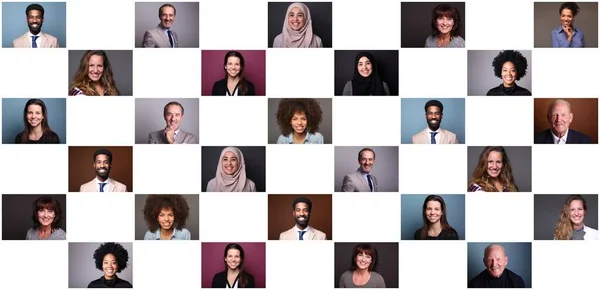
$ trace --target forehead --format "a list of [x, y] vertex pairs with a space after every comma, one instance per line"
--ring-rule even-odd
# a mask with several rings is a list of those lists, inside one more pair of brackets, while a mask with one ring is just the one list
[[433, 105], [430, 106], [426, 109], [429, 111], [439, 111], [441, 110], [440, 107]]
[[225, 152], [223, 156], [226, 157], [233, 158], [237, 157], [235, 153], [231, 151], [226, 151], [228, 152]]
[[498, 247], [494, 247], [490, 249], [489, 249], [487, 257], [496, 257], [494, 258], [500, 257], [504, 257], [504, 253], [502, 249]]
[[360, 250], [358, 254], [359, 255], [371, 256], [371, 254], [369, 250]]
[[580, 200], [572, 200], [570, 204], [570, 207], [581, 207], [583, 206], [583, 202]]
[[373, 152], [369, 151], [370, 150], [366, 150], [362, 152], [361, 155], [362, 158], [373, 158]]
[[236, 249], [228, 249], [228, 255], [238, 256], [240, 255], [240, 251]]
[[105, 255], [103, 259], [105, 261], [115, 261], [116, 259], [116, 257], [111, 253], [109, 253]]
[[502, 154], [500, 152], [496, 151], [491, 151], [488, 155], [488, 159], [497, 159], [501, 160], [502, 158]]
[[553, 105], [553, 111], [559, 111], [568, 110], [569, 108], [566, 104], [561, 102], [558, 102]]
[[89, 59], [89, 62], [92, 63], [96, 64], [99, 63], [103, 63], [103, 57], [99, 55], [91, 55]]
[[174, 10], [173, 8], [169, 6], [166, 6], [162, 8], [162, 10], [161, 14], [174, 14]]
[[295, 208], [300, 209], [304, 209], [308, 208], [308, 207], [307, 203], [303, 202], [298, 202], [295, 207]]
[[167, 112], [168, 112], [172, 113], [177, 112], [181, 113], [182, 110], [180, 106], [175, 104], [172, 104], [167, 107]]
[[516, 66], [510, 61], [508, 61], [504, 63], [502, 67], [505, 68], [513, 68]]
[[571, 10], [567, 8], [563, 8], [561, 12], [561, 14], [566, 15], [572, 15], [572, 11]]
[[161, 209], [161, 213], [172, 213], [173, 211], [170, 207], [166, 207]]
[[303, 12], [301, 8], [296, 6], [294, 6], [294, 7], [290, 9], [290, 14], [303, 14]]
[[104, 161], [108, 160], [108, 156], [105, 154], [99, 154], [96, 156], [96, 160]]
[[234, 56], [229, 56], [227, 60], [228, 62], [239, 63], [240, 61], [240, 59], [238, 57]]
[[305, 117], [306, 115], [304, 111], [298, 111], [294, 112], [294, 117]]
[[367, 56], [364, 56], [360, 57], [358, 62], [360, 63], [365, 62], [370, 62], [370, 60]]
[[441, 207], [441, 203], [440, 202], [435, 200], [432, 200], [428, 202], [427, 205], [427, 206], [432, 207]]
[[28, 106], [28, 110], [34, 111], [32, 110], [37, 110], [41, 111], [42, 107], [40, 105], [36, 104], [32, 104]]

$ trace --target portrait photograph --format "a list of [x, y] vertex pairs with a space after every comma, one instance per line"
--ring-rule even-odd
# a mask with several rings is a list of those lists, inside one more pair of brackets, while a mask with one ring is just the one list
[[193, 98], [165, 99], [147, 98], [135, 98], [135, 144], [199, 144], [199, 98]]
[[264, 146], [203, 146], [201, 150], [202, 170], [202, 192], [266, 192], [266, 150]]
[[413, 98], [402, 98], [401, 103], [401, 144], [465, 144], [465, 98], [443, 98], [435, 99]]
[[268, 240], [289, 240], [293, 241], [316, 240], [332, 240], [332, 194], [268, 194]]
[[532, 96], [532, 50], [469, 50], [467, 56], [467, 66], [468, 96]]
[[332, 48], [332, 2], [268, 2], [268, 48]]
[[401, 48], [465, 48], [465, 2], [401, 2]]
[[202, 258], [201, 264], [202, 274], [202, 288], [266, 288], [266, 244], [263, 242], [241, 242], [235, 243], [213, 242], [206, 242], [201, 244]]
[[399, 86], [398, 82], [399, 78], [399, 54], [398, 50], [371, 50], [367, 51], [351, 50], [335, 50], [334, 57], [335, 62], [334, 73], [334, 92], [335, 96], [398, 96]]
[[68, 177], [68, 188], [69, 192], [133, 192], [133, 148], [130, 146], [108, 146], [104, 147], [92, 146], [69, 146]]
[[201, 70], [202, 78], [202, 96], [266, 96], [266, 55], [265, 50], [203, 50]]
[[598, 98], [569, 98], [562, 99], [540, 98], [534, 98], [534, 144], [598, 144]]
[[66, 144], [66, 98], [60, 98], [28, 99], [22, 98], [2, 98], [2, 144]]
[[335, 183], [334, 192], [398, 192], [399, 186], [399, 155], [398, 146], [375, 146], [369, 147], [347, 146], [336, 146], [334, 154], [335, 161], [334, 170]]
[[65, 194], [53, 195], [10, 194], [2, 194], [2, 240], [66, 240], [67, 215], [66, 212], [67, 207]]
[[429, 195], [423, 194], [401, 194], [401, 240], [465, 240], [465, 194], [433, 194]]
[[133, 96], [133, 67], [132, 50], [69, 50], [68, 85], [68, 96]]
[[135, 2], [135, 48], [199, 48], [199, 2]]
[[68, 258], [68, 272], [69, 288], [133, 288], [133, 243], [115, 242], [91, 243], [93, 242], [70, 242], [68, 249], [69, 253]]
[[66, 48], [67, 39], [66, 32], [66, 2], [2, 2], [2, 48]]
[[534, 240], [598, 240], [598, 194], [536, 194], [534, 197]]
[[530, 242], [493, 243], [469, 242], [467, 245], [467, 254], [468, 288], [532, 288], [532, 247]]
[[399, 288], [399, 245], [397, 242], [391, 243], [364, 243], [336, 242], [334, 246], [335, 265], [334, 276], [334, 288]]
[[532, 192], [532, 151], [531, 146], [468, 146], [467, 151], [468, 158], [467, 189], [468, 192]]
[[539, 48], [598, 48], [598, 2], [534, 2], [534, 47]]
[[135, 240], [199, 240], [199, 195], [195, 194], [188, 194], [184, 195], [178, 194], [135, 194]]
[[268, 98], [268, 144], [332, 144], [332, 98]]

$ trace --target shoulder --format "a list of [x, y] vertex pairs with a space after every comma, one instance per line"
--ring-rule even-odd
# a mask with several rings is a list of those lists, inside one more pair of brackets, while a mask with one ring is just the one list
[[221, 79], [219, 80], [214, 82], [213, 86], [225, 86], [226, 84], [226, 79]]
[[351, 280], [353, 273], [353, 272], [349, 270], [345, 271], [341, 276], [341, 279], [345, 279], [350, 278]]
[[123, 286], [119, 288], [133, 288], [132, 284], [130, 282], [123, 279], [119, 278], [120, 281]]
[[313, 37], [315, 42], [319, 47], [322, 46], [322, 40], [318, 35], [314, 34], [313, 33]]
[[213, 275], [213, 281], [215, 280], [219, 281], [217, 280], [222, 280], [226, 279], [226, 271], [221, 271], [223, 272], [219, 272]]
[[83, 91], [79, 88], [75, 87], [73, 87], [69, 93], [70, 96], [77, 96], [81, 95], [83, 96], [85, 95]]
[[53, 231], [53, 236], [58, 239], [66, 239], [66, 232], [61, 228], [57, 228], [59, 229], [55, 229], [54, 233]]
[[444, 133], [453, 137], [456, 137], [456, 134], [453, 132], [445, 129], [441, 129]]
[[434, 35], [430, 35], [426, 38], [425, 43], [425, 47], [435, 47], [436, 45], [435, 46], [435, 41], [437, 37], [433, 36]]
[[101, 279], [102, 278], [99, 278], [94, 280], [89, 283], [87, 288], [99, 288], [101, 287], [96, 287], [102, 284]]
[[470, 187], [469, 185], [468, 192], [472, 192], [483, 191], [483, 188], [479, 185], [475, 183], [473, 183]]
[[207, 191], [210, 191], [214, 190], [216, 183], [216, 177], [209, 180], [209, 181], [207, 185]]
[[30, 230], [29, 228], [26, 234], [26, 239], [28, 240], [32, 238], [36, 233], [37, 232], [34, 228], [30, 228]]
[[288, 144], [288, 140], [287, 137], [281, 134], [282, 135], [279, 135], [277, 142], [277, 144]]
[[50, 40], [53, 41], [57, 41], [58, 39], [52, 35], [48, 34], [49, 33], [44, 33], [44, 36]]
[[414, 235], [414, 239], [417, 240], [421, 239], [420, 238], [420, 236], [422, 228], [419, 228], [419, 229], [415, 231]]
[[257, 189], [256, 188], [255, 183], [249, 178], [247, 178], [246, 181], [249, 187], [253, 190]]
[[280, 47], [283, 43], [283, 34], [281, 33], [277, 35], [274, 39], [273, 43], [273, 47]]
[[155, 240], [154, 235], [151, 231], [148, 230], [148, 232], [147, 230], [144, 236], [144, 240]]
[[315, 132], [314, 134], [313, 132], [313, 138], [315, 142], [315, 143], [322, 144], [324, 143], [324, 139], [323, 135], [319, 132]]
[[465, 43], [465, 39], [458, 35], [452, 39], [452, 41], [454, 46], [457, 46], [464, 47]]

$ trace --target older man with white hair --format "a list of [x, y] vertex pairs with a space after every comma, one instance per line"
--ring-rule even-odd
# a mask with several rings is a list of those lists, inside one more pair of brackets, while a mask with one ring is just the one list
[[592, 138], [582, 133], [574, 130], [570, 128], [570, 125], [573, 120], [573, 115], [570, 103], [561, 99], [556, 99], [548, 106], [547, 118], [550, 128], [536, 134], [534, 138], [534, 144], [592, 144]]
[[503, 246], [498, 244], [491, 244], [485, 248], [483, 260], [486, 269], [470, 280], [468, 284], [468, 288], [525, 288], [525, 284], [523, 278], [506, 267], [508, 263], [508, 257]]

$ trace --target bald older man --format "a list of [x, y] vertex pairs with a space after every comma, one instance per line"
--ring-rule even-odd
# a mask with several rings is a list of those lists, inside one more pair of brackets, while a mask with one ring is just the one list
[[570, 129], [570, 125], [573, 120], [573, 114], [569, 102], [559, 99], [552, 102], [548, 107], [547, 118], [550, 128], [538, 133], [534, 137], [534, 144], [592, 144], [592, 138], [580, 132]]
[[485, 248], [483, 260], [486, 269], [470, 280], [468, 284], [468, 288], [525, 288], [524, 280], [517, 274], [505, 267], [508, 265], [508, 257], [503, 246], [496, 244], [491, 244]]

